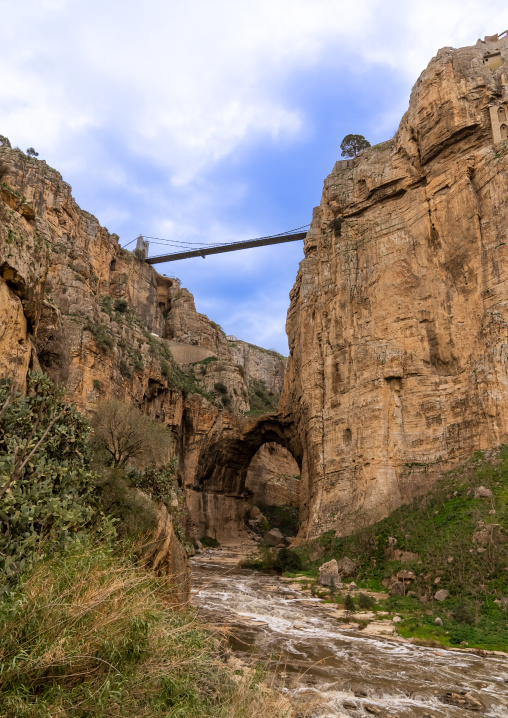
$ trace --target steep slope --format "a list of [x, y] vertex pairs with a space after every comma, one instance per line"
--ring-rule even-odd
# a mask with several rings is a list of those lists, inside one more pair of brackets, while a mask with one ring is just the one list
[[508, 440], [508, 238], [508, 130], [506, 120], [508, 116], [508, 39], [495, 36], [465, 49], [442, 48], [414, 85], [409, 106], [393, 139], [363, 152], [353, 160], [338, 161], [325, 183], [320, 206], [315, 211], [305, 245], [305, 254], [292, 292], [287, 324], [290, 355], [279, 413], [292, 416], [303, 445], [302, 505], [306, 507], [300, 534], [313, 536], [333, 527], [341, 536], [381, 518], [426, 489], [445, 468], [475, 450], [493, 446]]

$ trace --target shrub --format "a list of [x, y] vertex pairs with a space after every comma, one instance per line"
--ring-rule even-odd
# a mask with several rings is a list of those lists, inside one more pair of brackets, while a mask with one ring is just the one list
[[31, 147], [26, 150], [26, 154], [30, 157], [34, 158], [40, 155], [39, 154], [39, 153], [35, 151], [36, 150], [32, 147]]
[[89, 452], [87, 448], [89, 429], [86, 419], [78, 412], [75, 406], [65, 401], [63, 390], [54, 386], [47, 376], [31, 372], [28, 377], [27, 394], [23, 396], [13, 391], [10, 379], [0, 378], [0, 569], [8, 577], [29, 566], [44, 538], [63, 547], [81, 536], [84, 529], [91, 524], [93, 516], [97, 509], [92, 487], [94, 476], [89, 469]]
[[218, 540], [212, 537], [205, 535], [200, 540], [203, 546], [208, 548], [212, 548], [220, 546], [220, 544]]
[[96, 378], [93, 382], [93, 386], [95, 391], [100, 392], [102, 392], [103, 388], [103, 385], [101, 381], [97, 379]]
[[300, 571], [303, 567], [300, 555], [295, 551], [289, 548], [282, 548], [277, 555], [274, 562], [274, 568], [280, 575], [286, 571]]
[[228, 393], [228, 389], [226, 385], [222, 382], [216, 382], [214, 385], [214, 389], [220, 393], [222, 394], [226, 394]]
[[363, 609], [371, 609], [375, 605], [375, 601], [372, 597], [367, 595], [363, 593], [360, 593], [358, 597], [358, 606]]
[[354, 613], [355, 611], [355, 602], [353, 596], [349, 593], [348, 593], [345, 598], [344, 605], [345, 610], [347, 614]]
[[126, 466], [130, 461], [146, 465], [161, 463], [167, 461], [173, 439], [170, 431], [164, 424], [152, 420], [137, 408], [123, 403], [117, 400], [111, 400], [100, 403], [92, 420], [92, 424], [94, 431], [93, 443], [96, 448], [107, 453], [114, 466]]
[[278, 401], [278, 397], [268, 390], [264, 380], [251, 379], [249, 382], [248, 391], [248, 395], [250, 407], [250, 412], [255, 413], [262, 413], [274, 411], [277, 407]]
[[119, 313], [123, 314], [127, 312], [128, 308], [128, 302], [123, 298], [121, 298], [114, 301], [114, 310]]
[[297, 535], [299, 526], [299, 509], [289, 505], [268, 505], [260, 504], [260, 508], [263, 514], [269, 522], [269, 526], [273, 528], [277, 528], [286, 536], [292, 537]]
[[0, 146], [2, 146], [10, 148], [12, 147], [10, 140], [5, 136], [0, 134]]
[[112, 350], [114, 346], [114, 340], [109, 330], [106, 325], [100, 322], [98, 323], [94, 323], [90, 320], [84, 325], [84, 330], [91, 332], [98, 348], [104, 353]]
[[125, 378], [130, 378], [132, 377], [132, 373], [130, 368], [128, 364], [125, 359], [122, 358], [119, 363], [119, 370], [121, 375]]
[[460, 623], [472, 625], [475, 621], [475, 614], [473, 610], [470, 605], [466, 604], [462, 604], [453, 609], [453, 615], [456, 620]]

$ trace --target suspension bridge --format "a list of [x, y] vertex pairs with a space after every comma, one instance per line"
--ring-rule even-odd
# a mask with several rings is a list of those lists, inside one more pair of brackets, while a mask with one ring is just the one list
[[[183, 242], [141, 235], [130, 243], [137, 242], [136, 247], [137, 252], [141, 253], [146, 262], [151, 265], [195, 257], [204, 257], [211, 255], [263, 246], [292, 242], [305, 239], [309, 225], [301, 227], [279, 234], [256, 238], [230, 243], [221, 243], [202, 245], [195, 243]], [[153, 244], [169, 247], [177, 251], [151, 257], [148, 256], [149, 246]]]

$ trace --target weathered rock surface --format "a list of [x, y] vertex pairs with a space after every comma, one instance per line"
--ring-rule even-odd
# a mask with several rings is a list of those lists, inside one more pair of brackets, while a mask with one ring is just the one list
[[436, 600], [440, 602], [444, 602], [449, 595], [449, 591], [445, 589], [441, 589], [435, 593], [434, 598]]
[[299, 507], [300, 480], [298, 464], [287, 449], [275, 443], [263, 444], [254, 456], [249, 466], [245, 486], [246, 491], [251, 494], [249, 501], [256, 505], [286, 505]]
[[348, 557], [343, 557], [338, 563], [337, 567], [340, 574], [345, 577], [349, 577], [354, 575], [357, 571], [358, 567], [355, 561], [354, 561]]
[[[302, 536], [311, 536], [332, 528], [342, 535], [381, 518], [426, 489], [444, 469], [475, 450], [492, 447], [508, 439], [508, 383], [506, 378], [508, 309], [508, 141], [502, 137], [498, 118], [508, 114], [508, 42], [506, 38], [465, 48], [440, 50], [413, 87], [409, 107], [393, 139], [364, 151], [352, 161], [338, 162], [325, 182], [320, 206], [316, 209], [305, 243], [305, 253], [292, 294], [287, 323], [290, 351], [280, 412], [292, 412], [303, 446], [302, 503]], [[498, 49], [501, 64], [494, 70], [484, 58]]]
[[273, 528], [268, 531], [263, 538], [263, 541], [266, 545], [274, 547], [286, 544], [286, 540], [284, 536], [281, 531], [277, 528]]
[[339, 573], [338, 565], [336, 560], [333, 559], [321, 565], [319, 569], [319, 583], [324, 586], [333, 586], [338, 587], [342, 585], [341, 577]]

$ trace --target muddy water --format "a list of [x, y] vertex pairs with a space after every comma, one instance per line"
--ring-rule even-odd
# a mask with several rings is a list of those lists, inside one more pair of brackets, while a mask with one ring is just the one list
[[[299, 715], [332, 718], [360, 716], [451, 718], [479, 715], [508, 718], [508, 659], [502, 656], [478, 656], [470, 653], [415, 646], [395, 639], [368, 635], [339, 623], [327, 606], [292, 589], [280, 578], [237, 568], [225, 552], [215, 549], [193, 560], [193, 601], [206, 621], [232, 627], [231, 645], [236, 655], [251, 663], [253, 659], [268, 663], [279, 684], [291, 699]], [[459, 694], [465, 691], [474, 700], [460, 706], [446, 704], [446, 694]], [[480, 701], [481, 710], [471, 710], [473, 701]]]

